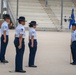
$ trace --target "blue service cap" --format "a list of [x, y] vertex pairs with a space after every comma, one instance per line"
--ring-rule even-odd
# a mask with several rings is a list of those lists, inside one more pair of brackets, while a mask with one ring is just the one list
[[28, 24], [35, 25], [39, 25], [35, 22], [37, 21], [32, 21]]
[[10, 15], [8, 14], [4, 14], [3, 17], [3, 19], [8, 19], [6, 18], [10, 19]]
[[23, 21], [28, 22], [24, 19], [26, 18], [22, 16], [20, 16], [18, 20], [17, 18], [18, 21]]

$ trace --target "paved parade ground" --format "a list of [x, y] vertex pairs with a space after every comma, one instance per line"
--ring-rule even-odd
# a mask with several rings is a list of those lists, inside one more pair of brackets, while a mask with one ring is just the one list
[[38, 67], [36, 68], [31, 68], [27, 67], [28, 65], [28, 58], [29, 54], [28, 43], [28, 31], [26, 31], [26, 38], [25, 40], [26, 46], [24, 58], [24, 70], [28, 71], [24, 74], [15, 73], [13, 72], [14, 73], [9, 73], [9, 71], [14, 71], [15, 63], [14, 65], [15, 59], [15, 48], [13, 43], [15, 31], [14, 30], [10, 30], [10, 37], [8, 46], [6, 55], [6, 59], [10, 62], [7, 64], [1, 64], [0, 62], [0, 75], [76, 75], [76, 66], [73, 66], [69, 64], [70, 62], [70, 47], [71, 33], [69, 32], [51, 32], [41, 31], [37, 31], [38, 45], [38, 49], [36, 57], [36, 62], [35, 62]]

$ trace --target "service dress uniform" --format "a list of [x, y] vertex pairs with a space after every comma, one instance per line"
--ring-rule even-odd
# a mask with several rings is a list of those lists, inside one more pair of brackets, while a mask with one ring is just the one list
[[[29, 30], [29, 45], [28, 43], [30, 52], [29, 55], [29, 64], [28, 62], [29, 67], [36, 67], [34, 65], [35, 57], [37, 49], [37, 38], [36, 31], [32, 26]], [[33, 35], [34, 39], [34, 46], [32, 48], [31, 45], [32, 41], [31, 40]]]
[[[0, 60], [3, 61], [5, 60], [5, 56], [6, 50], [8, 44], [9, 36], [9, 32], [8, 23], [5, 21], [4, 21], [1, 27], [1, 49], [0, 56]], [[4, 44], [4, 31], [6, 31], [6, 42]]]
[[72, 32], [72, 40], [71, 49], [73, 61], [73, 64], [76, 64], [76, 30]]
[[[15, 70], [19, 71], [22, 70], [23, 70], [23, 58], [25, 47], [25, 41], [24, 43], [25, 35], [25, 30], [23, 25], [19, 24], [16, 29], [16, 34], [14, 42], [16, 49], [16, 57], [15, 62], [16, 60], [15, 65]], [[23, 35], [22, 40], [22, 48], [20, 49], [18, 48], [19, 44], [19, 35], [22, 34]]]
[[[22, 24], [18, 24], [17, 29], [16, 27], [15, 38], [14, 43], [16, 50], [15, 65], [15, 71], [18, 72], [23, 72], [23, 57], [25, 49], [25, 41], [24, 43], [25, 37], [25, 29], [23, 25]], [[19, 44], [19, 37], [21, 33], [22, 35], [22, 47], [20, 49], [18, 48]], [[23, 17], [20, 17], [20, 20], [22, 18], [23, 20]]]

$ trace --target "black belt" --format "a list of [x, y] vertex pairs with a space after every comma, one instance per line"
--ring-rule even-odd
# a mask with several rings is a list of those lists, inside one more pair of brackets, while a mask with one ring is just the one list
[[[17, 39], [19, 39], [19, 37], [14, 37]], [[24, 40], [24, 38], [21, 39]]]
[[[34, 41], [37, 41], [37, 39], [34, 39]], [[31, 42], [31, 39], [28, 41]]]
[[73, 41], [72, 43], [76, 42], [76, 41]]
[[[2, 35], [0, 36], [5, 36], [3, 35]], [[8, 36], [7, 34], [6, 36]]]
[[[38, 40], [36, 39], [35, 39], [33, 40]], [[29, 40], [31, 40], [30, 38]]]

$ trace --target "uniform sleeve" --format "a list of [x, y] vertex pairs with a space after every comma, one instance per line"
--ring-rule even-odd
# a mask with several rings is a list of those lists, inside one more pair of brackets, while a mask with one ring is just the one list
[[24, 34], [24, 29], [22, 27], [20, 30], [20, 34]]
[[76, 32], [74, 36], [75, 38], [76, 40]]
[[3, 26], [3, 29], [4, 31], [8, 29], [8, 27], [7, 26]]
[[31, 34], [33, 36], [35, 36], [35, 31], [32, 31]]

